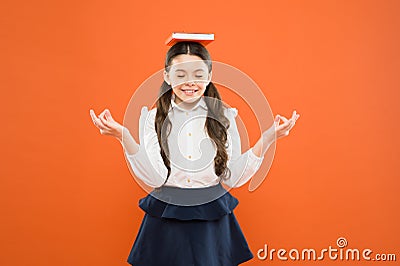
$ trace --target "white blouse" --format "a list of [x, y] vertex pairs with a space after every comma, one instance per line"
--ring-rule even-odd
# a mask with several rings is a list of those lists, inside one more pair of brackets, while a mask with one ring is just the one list
[[[207, 116], [207, 106], [202, 96], [198, 102], [191, 110], [185, 110], [175, 103], [173, 94], [169, 115], [172, 126], [168, 141], [171, 172], [165, 185], [184, 188], [197, 188], [217, 185], [220, 179], [214, 172], [214, 158], [216, 154], [216, 148], [212, 139], [208, 137], [208, 133], [204, 126]], [[164, 163], [160, 152], [160, 148], [154, 124], [157, 108], [148, 111], [144, 105], [139, 120], [139, 133], [140, 143], [138, 153], [132, 154], [124, 153], [129, 162], [135, 175], [150, 187], [157, 187], [163, 185], [167, 177], [168, 171]], [[230, 178], [226, 180], [222, 177], [221, 181], [230, 187], [239, 187], [245, 184], [258, 170], [265, 156], [260, 157], [256, 156], [251, 149], [242, 154], [240, 137], [235, 120], [238, 112], [236, 108], [225, 108], [225, 116], [230, 120], [230, 125], [227, 131], [227, 148], [228, 158], [227, 165], [231, 172]]]

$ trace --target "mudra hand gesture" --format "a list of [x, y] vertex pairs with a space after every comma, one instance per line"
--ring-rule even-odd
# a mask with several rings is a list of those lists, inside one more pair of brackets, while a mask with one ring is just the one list
[[[289, 135], [290, 130], [292, 129], [300, 115], [293, 111], [292, 118], [288, 119], [280, 115], [276, 115], [273, 125], [269, 129], [264, 132], [258, 142], [254, 145], [253, 149], [253, 153], [257, 156], [263, 156], [272, 144], [274, 142], [279, 139]], [[281, 120], [284, 122], [280, 125]]]
[[[288, 119], [280, 115], [277, 115], [274, 121], [275, 125], [276, 139], [279, 139], [289, 135], [290, 130], [294, 127], [295, 123], [299, 117], [300, 115], [295, 112], [297, 111], [293, 111], [292, 116], [290, 119]], [[279, 124], [282, 119], [283, 123], [284, 124], [279, 125]]]
[[94, 124], [100, 131], [101, 135], [107, 135], [115, 137], [119, 140], [121, 141], [122, 139], [122, 134], [124, 127], [120, 124], [114, 120], [109, 110], [107, 109], [106, 109], [98, 116], [97, 117], [92, 109], [90, 109], [90, 114]]

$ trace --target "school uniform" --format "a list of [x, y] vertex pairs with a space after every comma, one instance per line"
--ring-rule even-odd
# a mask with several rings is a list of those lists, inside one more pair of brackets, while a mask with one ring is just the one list
[[156, 112], [156, 108], [148, 111], [146, 106], [142, 108], [139, 130], [140, 146], [138, 152], [134, 154], [124, 153], [136, 176], [149, 186], [155, 188], [146, 197], [139, 199], [139, 206], [145, 213], [137, 235], [127, 260], [133, 266], [236, 266], [254, 257], [248, 246], [245, 238], [233, 212], [239, 201], [224, 188], [221, 183], [231, 187], [239, 187], [245, 184], [255, 173], [259, 168], [264, 157], [257, 157], [251, 149], [242, 154], [239, 134], [236, 123], [237, 109], [233, 108], [225, 108], [225, 116], [230, 120], [230, 126], [227, 131], [227, 146], [228, 160], [227, 164], [232, 176], [228, 180], [221, 179], [214, 172], [214, 159], [216, 152], [216, 148], [208, 135], [204, 126], [207, 116], [207, 106], [203, 96], [191, 110], [187, 110], [176, 104], [173, 95], [168, 116], [172, 124], [171, 132], [168, 138], [169, 156], [171, 168], [170, 176], [165, 184], [168, 171], [160, 154], [160, 148], [154, 124]]

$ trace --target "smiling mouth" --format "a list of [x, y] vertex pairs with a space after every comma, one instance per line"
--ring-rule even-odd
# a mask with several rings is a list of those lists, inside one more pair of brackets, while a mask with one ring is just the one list
[[198, 91], [198, 89], [182, 89], [180, 90], [186, 94], [184, 95], [189, 95], [189, 96], [194, 94], [194, 93]]

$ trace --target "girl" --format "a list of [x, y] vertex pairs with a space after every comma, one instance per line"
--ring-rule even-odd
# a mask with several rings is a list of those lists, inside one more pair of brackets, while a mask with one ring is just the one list
[[235, 266], [254, 258], [233, 212], [239, 201], [222, 186], [222, 182], [229, 187], [239, 187], [246, 183], [258, 170], [268, 148], [275, 140], [288, 135], [299, 116], [295, 111], [290, 119], [277, 115], [273, 125], [263, 133], [259, 141], [250, 149], [242, 154], [240, 147], [240, 139], [235, 119], [238, 111], [234, 108], [229, 108], [222, 104], [218, 90], [211, 80], [212, 74], [212, 62], [207, 50], [201, 43], [189, 41], [179, 41], [168, 50], [165, 63], [164, 78], [155, 107], [149, 111], [143, 106], [139, 122], [139, 144], [134, 140], [128, 129], [114, 120], [107, 108], [98, 116], [90, 109], [92, 119], [102, 135], [109, 135], [118, 139], [123, 147], [124, 153], [136, 176], [154, 189], [145, 197], [139, 200], [139, 206], [144, 210], [145, 214], [127, 261], [130, 265], [141, 266]]

